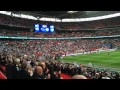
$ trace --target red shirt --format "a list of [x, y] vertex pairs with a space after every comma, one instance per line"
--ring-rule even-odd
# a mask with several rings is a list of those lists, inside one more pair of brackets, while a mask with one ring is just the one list
[[6, 67], [2, 65], [0, 65], [0, 70], [4, 71], [5, 72], [6, 71]]
[[7, 79], [7, 78], [0, 70], [0, 79]]

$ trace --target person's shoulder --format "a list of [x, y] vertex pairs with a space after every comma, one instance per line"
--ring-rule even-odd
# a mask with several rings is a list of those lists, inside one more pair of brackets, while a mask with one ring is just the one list
[[0, 70], [0, 79], [7, 79], [7, 78]]

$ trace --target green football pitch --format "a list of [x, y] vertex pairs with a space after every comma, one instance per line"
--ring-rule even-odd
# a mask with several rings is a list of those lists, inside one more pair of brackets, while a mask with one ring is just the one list
[[120, 50], [118, 50], [110, 52], [109, 56], [108, 53], [108, 52], [93, 53], [92, 52], [92, 56], [91, 54], [87, 54], [75, 56], [68, 56], [61, 58], [61, 60], [62, 62], [73, 63], [75, 62], [79, 64], [88, 65], [86, 64], [91, 63], [96, 67], [107, 68], [112, 70], [119, 71], [120, 73]]

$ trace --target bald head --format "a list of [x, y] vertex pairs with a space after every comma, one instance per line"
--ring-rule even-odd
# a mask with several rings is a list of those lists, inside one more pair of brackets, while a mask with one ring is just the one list
[[43, 72], [42, 67], [38, 66], [35, 68], [35, 73], [39, 75], [42, 75]]
[[71, 78], [74, 79], [87, 79], [85, 76], [81, 75], [75, 75]]

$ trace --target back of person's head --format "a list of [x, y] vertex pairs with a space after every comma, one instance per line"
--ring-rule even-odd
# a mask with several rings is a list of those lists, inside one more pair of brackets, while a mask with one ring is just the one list
[[13, 60], [10, 56], [7, 60], [8, 65], [9, 64], [13, 64]]
[[15, 58], [17, 59], [14, 59], [14, 64], [19, 64], [20, 63], [20, 59], [19, 58]]
[[5, 59], [1, 59], [0, 61], [0, 65], [5, 65], [7, 63]]
[[100, 77], [100, 74], [99, 73], [95, 73], [96, 78], [97, 77]]
[[85, 76], [81, 75], [75, 75], [71, 78], [74, 79], [87, 79]]
[[28, 57], [25, 53], [23, 57], [25, 59]]
[[42, 66], [43, 64], [43, 69], [47, 68], [46, 67], [46, 63], [45, 62], [41, 62]]
[[25, 62], [22, 62], [21, 67], [22, 69], [26, 69], [28, 64], [27, 65], [27, 61], [23, 61]]
[[34, 61], [33, 64], [34, 62], [34, 66], [38, 66], [38, 62]]
[[42, 75], [43, 71], [42, 67], [38, 66], [35, 68], [35, 73], [38, 75]]
[[45, 62], [40, 62], [39, 61], [38, 66], [41, 66], [44, 71], [46, 67], [46, 66]]

